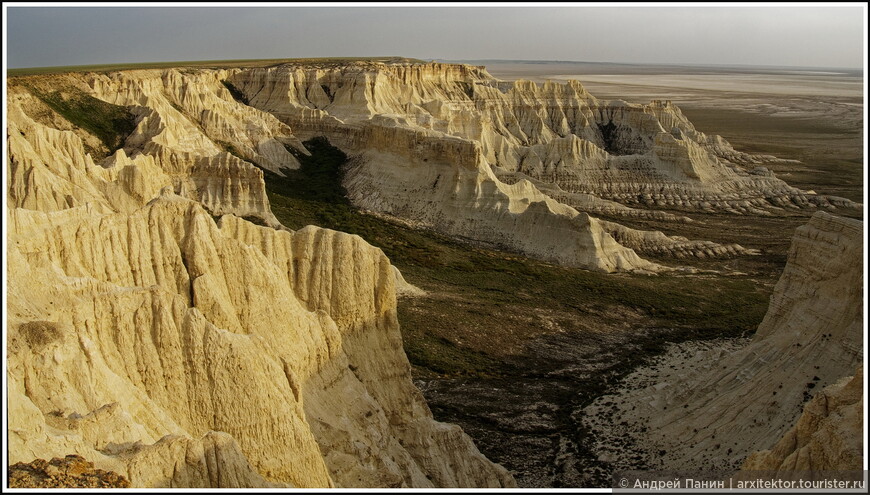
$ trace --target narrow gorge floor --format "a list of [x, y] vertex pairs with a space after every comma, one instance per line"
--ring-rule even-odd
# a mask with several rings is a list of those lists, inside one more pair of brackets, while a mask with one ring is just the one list
[[[675, 343], [705, 346], [705, 342], [752, 337], [767, 308], [768, 297], [783, 268], [789, 244], [785, 235], [807, 220], [801, 216], [753, 222], [732, 219], [743, 243], [754, 238], [753, 246], [764, 247], [765, 255], [724, 260], [691, 262], [697, 268], [714, 268], [730, 275], [658, 276], [603, 275], [544, 266], [527, 259], [524, 263], [502, 260], [500, 266], [489, 258], [472, 262], [465, 272], [399, 265], [408, 281], [427, 291], [428, 296], [399, 299], [399, 314], [406, 351], [413, 366], [413, 374], [436, 419], [461, 425], [487, 457], [510, 469], [520, 487], [611, 487], [613, 467], [590, 450], [599, 438], [584, 426], [583, 409], [597, 398], [618, 391], [629, 374], [661, 357]], [[642, 458], [626, 440], [609, 433], [602, 438], [619, 440], [611, 449], [619, 452], [623, 463], [634, 458], [638, 469], [643, 469]], [[726, 218], [709, 218], [709, 230], [727, 225]], [[668, 362], [679, 369], [683, 363], [677, 357]], [[598, 419], [599, 424], [608, 425], [608, 417]]]
[[[418, 283], [431, 294], [427, 297], [400, 300], [399, 307], [406, 349], [414, 367], [415, 382], [423, 392], [436, 419], [461, 425], [486, 456], [510, 469], [521, 487], [611, 487], [611, 468], [588, 449], [595, 441], [582, 425], [582, 409], [595, 399], [613, 390], [628, 373], [664, 352], [670, 342], [712, 338], [749, 336], [764, 312], [767, 300], [765, 294], [750, 288], [744, 293], [730, 287], [718, 286], [727, 296], [742, 298], [742, 308], [729, 306], [731, 312], [744, 314], [745, 320], [730, 327], [696, 319], [691, 324], [671, 314], [673, 326], [649, 326], [668, 320], [651, 314], [668, 309], [664, 306], [641, 311], [616, 304], [608, 310], [593, 308], [602, 302], [592, 290], [584, 297], [577, 294], [578, 307], [588, 305], [588, 311], [579, 310], [573, 319], [571, 309], [542, 306], [523, 312], [523, 303], [505, 304], [496, 309], [466, 295], [457, 298], [442, 291], [448, 286]], [[470, 370], [462, 365], [463, 359], [473, 365], [488, 357], [488, 366]], [[719, 281], [709, 280], [708, 288], [719, 285]]]

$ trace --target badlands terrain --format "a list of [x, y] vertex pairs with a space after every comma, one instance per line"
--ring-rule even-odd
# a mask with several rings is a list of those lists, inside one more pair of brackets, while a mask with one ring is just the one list
[[[861, 92], [852, 75], [684, 69], [512, 63], [464, 65], [399, 59], [310, 60], [199, 64], [176, 67], [110, 67], [16, 75], [7, 80], [8, 368], [9, 464], [75, 455], [138, 486], [309, 487], [611, 487], [613, 470], [667, 468], [695, 462], [698, 469], [856, 469], [863, 462], [862, 393], [863, 210]], [[693, 443], [673, 444], [691, 431]], [[714, 437], [733, 430], [727, 444]]]

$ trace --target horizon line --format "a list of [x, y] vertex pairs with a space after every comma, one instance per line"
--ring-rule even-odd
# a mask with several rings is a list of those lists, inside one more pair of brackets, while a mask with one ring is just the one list
[[747, 67], [777, 69], [834, 69], [856, 71], [864, 71], [864, 67], [820, 66], [777, 65], [757, 64], [712, 63], [686, 62], [652, 62], [648, 63], [628, 62], [565, 60], [537, 59], [472, 58], [464, 59], [442, 58], [418, 58], [392, 55], [394, 56], [354, 56], [300, 57], [233, 59], [192, 60], [129, 62], [114, 62], [51, 66], [5, 67], [7, 71], [66, 69], [73, 71], [78, 69], [128, 65], [133, 66], [145, 65], [196, 64], [234, 64], [243, 63], [292, 61], [296, 60], [325, 61], [346, 59], [350, 61], [356, 60], [401, 59], [409, 61], [463, 63], [478, 62], [553, 63], [603, 65], [640, 66], [674, 66], [713, 67]]
[[650, 63], [628, 62], [592, 61], [570, 60], [526, 59], [491, 59], [487, 58], [459, 59], [438, 58], [433, 60], [449, 62], [504, 62], [527, 63], [537, 63], [544, 62], [578, 64], [609, 65], [644, 66], [686, 66], [709, 67], [747, 67], [770, 68], [794, 68], [827, 69], [864, 70], [864, 67], [820, 66], [775, 65], [757, 64], [713, 63], [685, 62], [648, 62]]

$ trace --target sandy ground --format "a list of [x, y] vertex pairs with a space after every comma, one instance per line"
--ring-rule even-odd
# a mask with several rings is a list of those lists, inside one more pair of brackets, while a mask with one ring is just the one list
[[[624, 379], [613, 393], [599, 397], [581, 413], [585, 426], [589, 428], [596, 440], [592, 449], [600, 461], [609, 463], [615, 471], [642, 470], [660, 468], [657, 464], [656, 446], [647, 443], [644, 430], [646, 419], [636, 405], [643, 403], [651, 403], [656, 400], [656, 391], [667, 384], [680, 381], [688, 375], [700, 373], [716, 365], [721, 357], [741, 349], [750, 342], [750, 338], [736, 339], [720, 339], [701, 341], [692, 341], [671, 345], [664, 354], [652, 359], [649, 364], [638, 368]], [[700, 466], [683, 466], [689, 470], [701, 470]]]
[[827, 73], [821, 74], [814, 73], [797, 75], [793, 74], [771, 75], [767, 74], [671, 75], [556, 75], [548, 76], [554, 80], [577, 79], [586, 84], [611, 84], [660, 87], [679, 89], [784, 95], [825, 96], [844, 96], [861, 97], [863, 89], [862, 78]]

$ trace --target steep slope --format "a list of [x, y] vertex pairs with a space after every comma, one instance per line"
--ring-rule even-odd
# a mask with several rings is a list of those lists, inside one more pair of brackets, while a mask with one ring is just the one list
[[[664, 269], [639, 259], [633, 248], [642, 246], [648, 253], [685, 256], [730, 256], [750, 253], [739, 245], [723, 246], [599, 223], [586, 212], [685, 221], [671, 214], [633, 209], [601, 197], [656, 206], [763, 213], [772, 202], [831, 205], [827, 200], [809, 198], [775, 178], [748, 173], [713, 153], [721, 149], [748, 162], [756, 158], [734, 152], [721, 138], [713, 139], [696, 132], [676, 108], [666, 103], [643, 107], [598, 101], [574, 81], [564, 85], [521, 82], [510, 85], [495, 80], [481, 67], [439, 64], [392, 65], [362, 63], [318, 68], [294, 65], [240, 71], [229, 78], [254, 107], [272, 113], [303, 138], [322, 135], [355, 157], [355, 165], [347, 171], [346, 187], [356, 206], [419, 222], [456, 237], [505, 248], [559, 263], [606, 271]], [[685, 130], [679, 139], [662, 129], [664, 125]], [[622, 240], [644, 238], [643, 242], [623, 246]]]
[[[200, 202], [215, 214], [232, 213], [242, 216], [254, 216], [271, 225], [277, 225], [265, 195], [262, 171], [229, 153], [222, 151], [181, 115], [160, 118], [158, 110], [140, 106], [129, 107], [139, 121], [133, 134], [126, 138], [126, 147], [118, 150], [97, 165], [91, 153], [85, 153], [80, 135], [70, 131], [63, 131], [35, 121], [24, 109], [38, 104], [34, 96], [20, 86], [10, 93], [8, 104], [10, 155], [10, 197], [16, 206], [47, 211], [98, 203], [112, 209], [127, 211], [150, 199], [164, 186], [171, 185], [176, 193]], [[78, 80], [55, 82], [64, 85], [75, 95], [85, 95]], [[134, 101], [122, 105], [137, 105]]]
[[[301, 138], [323, 135], [356, 158], [356, 165], [348, 171], [346, 185], [353, 202], [361, 207], [426, 224], [450, 235], [497, 246], [560, 263], [608, 271], [662, 269], [636, 261], [634, 251], [665, 256], [731, 256], [750, 253], [739, 245], [724, 246], [629, 229], [612, 223], [601, 225], [587, 219], [584, 213], [685, 220], [672, 214], [628, 207], [662, 208], [764, 215], [781, 208], [858, 207], [848, 200], [821, 196], [792, 188], [759, 165], [776, 158], [737, 152], [723, 138], [699, 133], [674, 104], [656, 101], [646, 106], [595, 99], [576, 80], [564, 84], [496, 81], [482, 67], [431, 63], [396, 65], [356, 63], [318, 67], [293, 64], [234, 73], [229, 79], [254, 107], [269, 112], [293, 127]], [[559, 234], [531, 237], [542, 230]]]
[[[718, 348], [696, 353], [678, 366], [666, 367], [650, 378], [650, 386], [599, 399], [585, 411], [590, 426], [606, 438], [630, 435], [646, 455], [645, 462], [652, 468], [722, 470], [737, 469], [751, 452], [771, 448], [794, 425], [805, 402], [822, 388], [852, 374], [862, 359], [862, 337], [863, 319], [862, 222], [817, 212], [808, 224], [796, 229], [786, 267], [774, 290], [767, 314], [749, 344], [731, 353]], [[805, 424], [819, 420], [805, 419], [798, 424], [801, 440], [810, 435]], [[815, 405], [806, 405], [805, 415], [824, 409], [825, 399]], [[844, 388], [843, 404], [853, 404], [855, 396]], [[828, 426], [848, 428], [854, 423], [840, 424], [832, 418]], [[827, 397], [838, 394], [842, 384], [821, 395]], [[778, 446], [774, 450], [786, 457], [788, 447]], [[775, 461], [763, 461], [768, 465], [777, 465]], [[618, 465], [624, 461], [612, 459]]]
[[[304, 150], [285, 125], [232, 99], [219, 73], [182, 74], [175, 71], [143, 71], [34, 81], [27, 84], [64, 88], [59, 97], [78, 98], [89, 91], [136, 114], [136, 128], [120, 149], [98, 163], [85, 151], [88, 132], [67, 119], [60, 130], [52, 125], [66, 118], [33, 111], [41, 105], [25, 85], [15, 86], [9, 95], [7, 220], [8, 224], [8, 333], [9, 461], [13, 463], [77, 454], [141, 487], [514, 486], [509, 473], [485, 459], [459, 427], [434, 421], [419, 391], [412, 384], [396, 318], [395, 273], [384, 254], [358, 237], [314, 227], [292, 232], [281, 227], [270, 213], [261, 171], [216, 144], [260, 162], [271, 159], [285, 168], [296, 162], [284, 145]], [[261, 227], [242, 219], [240, 215], [258, 217]]]

